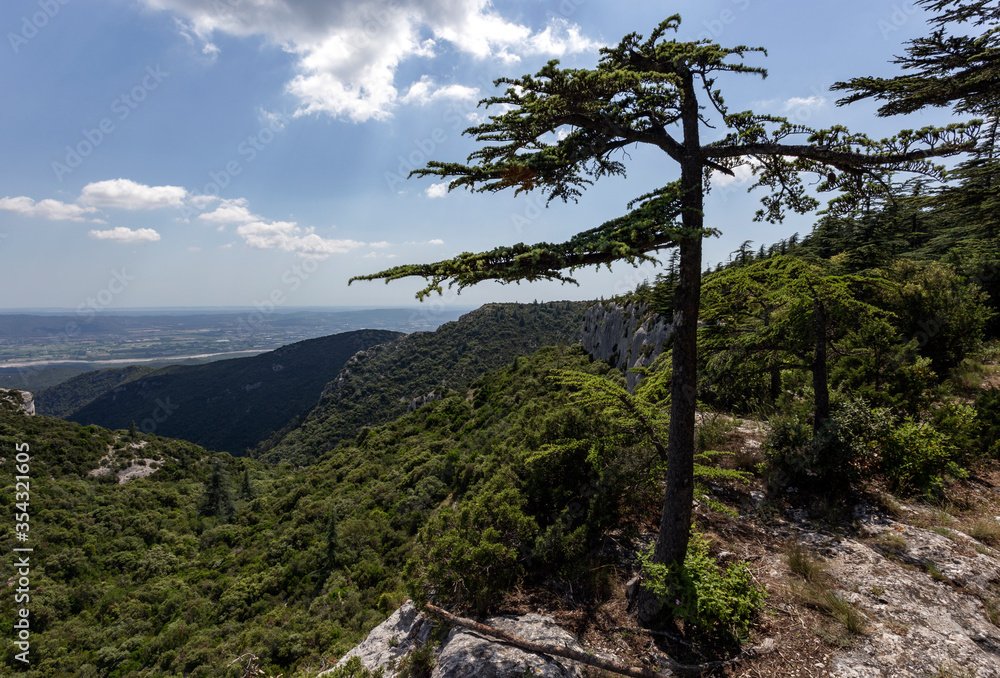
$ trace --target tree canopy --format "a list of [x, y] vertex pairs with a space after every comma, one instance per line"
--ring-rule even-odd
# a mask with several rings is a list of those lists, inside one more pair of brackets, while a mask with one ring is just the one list
[[[624, 260], [635, 263], [663, 247], [678, 247], [680, 254], [673, 309], [672, 387], [666, 494], [653, 562], [682, 564], [687, 550], [692, 515], [697, 347], [703, 237], [716, 231], [705, 225], [703, 202], [714, 172], [733, 175], [735, 168], [748, 165], [757, 179], [752, 186], [766, 189], [757, 218], [780, 222], [786, 210], [804, 212], [819, 206], [802, 181], [802, 173], [819, 174], [819, 190], [841, 190], [835, 208], [848, 211], [859, 200], [891, 191], [891, 175], [900, 170], [940, 179], [944, 170], [928, 160], [973, 148], [977, 123], [904, 131], [888, 139], [874, 140], [840, 126], [818, 130], [754, 111], [731, 112], [715, 82], [720, 75], [767, 76], [765, 69], [744, 63], [746, 57], [765, 52], [764, 48], [741, 46], [727, 48], [708, 41], [682, 43], [666, 37], [680, 26], [680, 16], [673, 15], [658, 25], [646, 39], [632, 32], [615, 46], [602, 48], [600, 61], [594, 69], [564, 69], [552, 60], [534, 76], [497, 79], [506, 91], [479, 104], [500, 107], [500, 112], [465, 132], [484, 144], [463, 163], [431, 162], [410, 174], [453, 177], [448, 190], [463, 187], [479, 192], [542, 190], [551, 199], [577, 200], [588, 185], [606, 176], [625, 176], [624, 149], [637, 143], [658, 148], [680, 167], [680, 177], [637, 199], [639, 208], [561, 244], [517, 245], [478, 255], [468, 254], [436, 264], [397, 267], [359, 279], [393, 279], [420, 275], [431, 282], [417, 297], [439, 290], [445, 280], [462, 287], [486, 280], [510, 282], [548, 278], [567, 281], [563, 270]], [[660, 610], [659, 602], [647, 597], [640, 604], [640, 618], [649, 622]], [[702, 143], [703, 128], [725, 129], [719, 141]]]

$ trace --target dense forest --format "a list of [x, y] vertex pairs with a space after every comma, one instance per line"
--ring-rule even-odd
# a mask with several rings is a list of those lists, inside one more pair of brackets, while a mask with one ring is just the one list
[[[380, 277], [425, 276], [432, 291], [448, 279], [462, 287], [488, 279], [565, 278], [562, 270], [614, 260], [642, 261], [652, 250], [677, 246], [659, 275], [613, 303], [674, 319], [675, 334], [632, 392], [619, 371], [587, 355], [578, 344], [585, 303], [489, 304], [454, 324], [366, 347], [314, 390], [315, 408], [284, 415], [284, 426], [244, 458], [210, 450], [117, 423], [116, 430], [23, 414], [15, 403], [0, 399], [0, 446], [10, 471], [15, 444], [31, 446], [32, 642], [39, 661], [25, 668], [7, 645], [3, 666], [26, 677], [254, 676], [234, 658], [253, 651], [263, 676], [309, 677], [332, 664], [408, 598], [474, 616], [543, 606], [588, 623], [618, 604], [612, 630], [642, 635], [635, 618], [656, 634], [618, 644], [637, 663], [652, 642], [687, 661], [741, 658], [741, 649], [784, 618], [822, 620], [806, 633], [821, 658], [858, 643], [871, 621], [848, 596], [839, 594], [809, 549], [772, 536], [788, 528], [790, 514], [807, 515], [835, 540], [859, 535], [856, 507], [866, 505], [899, 516], [903, 501], [938, 517], [937, 532], [961, 531], [971, 552], [996, 557], [1000, 528], [992, 513], [1000, 472], [1000, 217], [997, 200], [1000, 9], [988, 2], [923, 0], [934, 16], [928, 36], [906, 45], [899, 78], [860, 78], [836, 85], [846, 103], [872, 98], [883, 116], [948, 106], [963, 125], [955, 138], [933, 130], [926, 154], [894, 170], [912, 169], [958, 138], [951, 169], [921, 166], [916, 178], [875, 169], [842, 150], [824, 187], [840, 191], [807, 235], [755, 246], [747, 241], [713, 271], [691, 266], [690, 241], [710, 235], [707, 228], [671, 221], [691, 211], [683, 185], [648, 199], [625, 218], [563, 245], [518, 246], [431, 265], [391, 269]], [[663, 559], [657, 540], [665, 496], [677, 474], [678, 392], [691, 400], [690, 495], [681, 559]], [[761, 183], [778, 191], [764, 211], [816, 206], [792, 176], [836, 147], [841, 130], [813, 137], [805, 160], [762, 158]], [[632, 37], [604, 54], [625, 81], [663, 95], [652, 68], [629, 80], [641, 50], [673, 49], [696, 65], [720, 65], [733, 51]], [[497, 182], [553, 182], [557, 190], [571, 190], [565, 162], [579, 163], [588, 139], [577, 139], [580, 156], [532, 157], [532, 178], [504, 174]], [[770, 591], [747, 557], [755, 540], [759, 550], [784, 549], [796, 588]], [[985, 620], [1000, 627], [1000, 585], [995, 581], [973, 593]], [[123, 386], [98, 373], [77, 384], [82, 402], [98, 387], [126, 388], [151, 377], [137, 372]], [[728, 113], [745, 143], [773, 121]], [[927, 560], [904, 563], [937, 581], [968, 590]], [[902, 561], [902, 535], [878, 543], [879, 553]], [[9, 516], [16, 511], [13, 473], [6, 474], [2, 503]], [[521, 92], [509, 95], [517, 104], [551, 111]], [[4, 596], [0, 615], [15, 617], [13, 598]], [[751, 446], [744, 431], [749, 422], [762, 434]], [[439, 163], [430, 169], [454, 175], [463, 168]], [[371, 675], [354, 665], [335, 676]], [[546, 78], [572, 78], [549, 65]]]

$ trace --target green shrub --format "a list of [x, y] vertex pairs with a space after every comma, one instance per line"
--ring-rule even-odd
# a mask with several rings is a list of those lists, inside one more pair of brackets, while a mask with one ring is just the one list
[[976, 417], [980, 424], [980, 453], [987, 457], [994, 459], [1000, 459], [1000, 389], [993, 388], [979, 393], [975, 401]]
[[673, 566], [651, 562], [653, 546], [641, 553], [639, 558], [643, 575], [642, 586], [659, 597], [668, 613], [674, 618], [684, 623], [686, 629], [703, 636], [720, 638], [745, 636], [760, 610], [766, 593], [754, 584], [752, 576], [745, 563], [734, 563], [723, 570], [709, 554], [707, 538], [695, 532], [691, 537], [685, 562], [679, 571]]
[[967, 473], [958, 463], [961, 457], [960, 451], [947, 436], [927, 423], [908, 419], [895, 429], [883, 448], [883, 473], [896, 489], [906, 491], [937, 492], [943, 487], [944, 476], [966, 477]]
[[[523, 511], [524, 499], [516, 489], [508, 486], [493, 493], [484, 491], [457, 510], [446, 508], [428, 523], [420, 538], [426, 550], [410, 563], [410, 573], [423, 569], [424, 574], [411, 582], [418, 590], [413, 591], [414, 597], [421, 599], [429, 588], [438, 600], [460, 607], [473, 608], [480, 614], [497, 602], [501, 595], [512, 588], [524, 572], [522, 553], [528, 554], [538, 531], [536, 522]], [[501, 481], [494, 484], [498, 489], [506, 483]]]

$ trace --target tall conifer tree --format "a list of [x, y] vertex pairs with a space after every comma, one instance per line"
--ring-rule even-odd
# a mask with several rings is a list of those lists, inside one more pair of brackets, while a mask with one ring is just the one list
[[[486, 280], [509, 282], [545, 279], [574, 282], [569, 273], [583, 266], [652, 260], [651, 252], [675, 246], [680, 252], [673, 310], [672, 386], [666, 492], [653, 562], [681, 565], [686, 555], [692, 516], [696, 389], [696, 344], [702, 262], [702, 239], [718, 231], [704, 222], [704, 199], [714, 172], [732, 175], [737, 167], [750, 166], [758, 186], [768, 189], [756, 218], [780, 222], [786, 209], [804, 213], [819, 205], [804, 187], [801, 174], [815, 172], [822, 178], [820, 190], [845, 189], [844, 207], [863, 194], [884, 189], [888, 174], [903, 170], [940, 178], [941, 172], [926, 159], [965, 150], [968, 130], [958, 127], [903, 132], [878, 142], [839, 126], [819, 131], [777, 117], [748, 111], [729, 112], [715, 79], [726, 74], [766, 77], [764, 68], [744, 64], [744, 58], [766, 50], [743, 46], [728, 48], [709, 42], [679, 42], [665, 37], [680, 27], [679, 15], [663, 21], [646, 40], [632, 32], [616, 46], [602, 48], [600, 62], [594, 69], [564, 69], [552, 60], [534, 76], [497, 79], [496, 85], [506, 85], [505, 93], [479, 102], [504, 108], [487, 122], [465, 131], [486, 145], [471, 154], [465, 163], [432, 162], [413, 174], [453, 178], [448, 189], [463, 187], [479, 192], [542, 190], [550, 199], [577, 200], [584, 188], [602, 177], [626, 174], [623, 149], [640, 143], [658, 149], [678, 167], [680, 177], [629, 204], [629, 213], [558, 244], [514, 245], [431, 264], [406, 265], [354, 279], [395, 279], [418, 275], [430, 281], [417, 298], [442, 289], [442, 282], [462, 288]], [[648, 596], [640, 603], [640, 618], [646, 622], [659, 612], [659, 602]], [[720, 140], [704, 144], [701, 134], [708, 125], [727, 131]]]

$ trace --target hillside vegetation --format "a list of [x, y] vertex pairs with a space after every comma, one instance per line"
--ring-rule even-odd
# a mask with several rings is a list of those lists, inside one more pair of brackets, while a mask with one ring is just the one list
[[488, 304], [430, 333], [414, 333], [366, 351], [352, 360], [326, 389], [316, 407], [262, 444], [254, 452], [254, 457], [268, 461], [309, 462], [329, 450], [341, 440], [355, 437], [363, 427], [389, 422], [424, 400], [440, 396], [444, 388], [459, 389], [490, 370], [504, 366], [517, 357], [529, 355], [542, 346], [577, 343], [587, 302], [568, 302], [533, 304]]
[[[316, 403], [325, 384], [334, 378], [343, 365], [357, 352], [399, 337], [400, 333], [383, 330], [360, 330], [294, 343], [264, 354], [192, 366], [170, 366], [115, 386], [68, 415], [68, 419], [84, 424], [95, 424], [111, 428], [128, 428], [133, 424], [144, 432], [181, 438], [211, 449], [240, 455]], [[46, 400], [70, 400], [81, 384], [88, 384], [88, 374], [46, 392]]]
[[[17, 414], [6, 408], [0, 415], [0, 445], [9, 450], [18, 442], [30, 441], [33, 503], [30, 539], [38, 554], [32, 577], [32, 669], [18, 674], [31, 678], [59, 675], [104, 676], [224, 677], [241, 675], [225, 665], [239, 653], [253, 650], [274, 673], [319, 666], [323, 657], [339, 657], [406, 597], [404, 569], [409, 562], [416, 591], [425, 578], [446, 580], [466, 564], [441, 557], [438, 535], [469, 545], [475, 596], [494, 595], [529, 572], [536, 578], [551, 574], [586, 581], [582, 558], [604, 529], [641, 505], [643, 494], [626, 491], [630, 484], [645, 487], [646, 470], [627, 464], [605, 479], [598, 465], [587, 462], [587, 439], [605, 429], [585, 406], [578, 405], [552, 375], [567, 368], [605, 375], [610, 367], [592, 362], [577, 349], [547, 348], [421, 408], [327, 452], [314, 466], [299, 470], [210, 454], [190, 443]], [[118, 484], [116, 475], [87, 476], [107, 454], [114, 469], [147, 457], [157, 469], [151, 476]], [[507, 529], [471, 533], [452, 522], [488, 523], [510, 520]], [[4, 481], [3, 509], [13, 513], [13, 474]], [[552, 456], [537, 455], [548, 444], [579, 441]], [[503, 578], [482, 578], [492, 566], [487, 558], [502, 565]], [[0, 599], [0, 615], [13, 615], [11, 596]], [[16, 667], [10, 645], [2, 658], [6, 667]]]
[[35, 395], [37, 413], [60, 418], [67, 418], [74, 412], [80, 409], [106, 393], [124, 384], [149, 375], [157, 370], [154, 368], [132, 365], [127, 367], [103, 369], [81, 374], [40, 392]]

